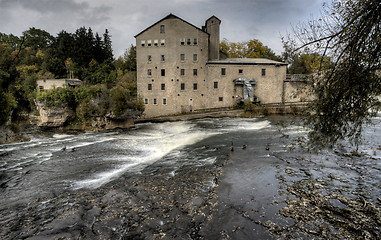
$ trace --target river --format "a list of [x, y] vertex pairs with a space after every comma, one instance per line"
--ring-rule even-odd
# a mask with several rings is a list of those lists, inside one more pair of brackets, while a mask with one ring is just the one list
[[274, 116], [255, 118], [210, 118], [178, 122], [137, 124], [134, 129], [103, 132], [92, 132], [77, 134], [48, 134], [33, 138], [28, 142], [0, 145], [0, 239], [293, 239], [297, 238], [304, 239], [381, 239], [381, 116], [372, 119], [373, 124], [365, 127], [363, 142], [356, 153], [348, 142], [342, 142], [334, 149], [311, 153], [305, 145], [309, 129], [303, 126], [299, 118], [291, 116]]

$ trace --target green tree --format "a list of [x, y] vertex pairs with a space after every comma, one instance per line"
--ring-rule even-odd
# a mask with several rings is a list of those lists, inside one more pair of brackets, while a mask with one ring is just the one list
[[4, 33], [0, 33], [0, 43], [6, 44], [7, 45], [11, 47], [13, 51], [14, 50], [19, 49], [19, 47], [21, 43], [21, 39], [18, 37], [11, 34], [8, 35]]
[[224, 53], [230, 58], [265, 58], [277, 61], [281, 61], [281, 58], [274, 53], [271, 49], [258, 40], [254, 39], [247, 41], [234, 43], [236, 42], [229, 42], [227, 39], [223, 39], [220, 44], [220, 51]]
[[317, 97], [313, 105], [315, 114], [311, 114], [310, 121], [313, 130], [309, 136], [315, 145], [331, 146], [339, 140], [349, 138], [355, 144], [360, 143], [363, 126], [380, 108], [380, 103], [377, 98], [381, 93], [381, 76], [380, 72], [381, 66], [381, 4], [375, 0], [345, 0], [328, 4], [324, 3], [325, 14], [320, 18], [298, 26], [295, 30], [295, 37], [291, 41], [285, 41], [286, 45], [299, 41], [301, 46], [290, 46], [297, 51], [314, 52], [324, 57], [329, 56], [333, 62], [329, 69], [320, 72], [320, 76], [315, 79], [315, 86], [314, 90]]
[[318, 54], [310, 54], [304, 53], [298, 56], [295, 56], [294, 60], [293, 58], [290, 65], [288, 68], [288, 72], [291, 74], [308, 74], [315, 73], [319, 71], [323, 71], [329, 69], [333, 63], [331, 62], [330, 57], [326, 56], [321, 56]]
[[106, 60], [112, 61], [113, 59], [112, 45], [111, 36], [109, 33], [108, 29], [105, 29], [105, 33], [103, 35], [103, 43], [104, 61], [108, 61]]
[[74, 47], [75, 41], [73, 34], [69, 33], [65, 31], [61, 31], [54, 40], [49, 51], [51, 56], [54, 58], [59, 59], [63, 62], [61, 63], [64, 64], [64, 62], [67, 58], [72, 57], [75, 53]]
[[129, 71], [136, 71], [137, 66], [136, 65], [136, 47], [131, 44], [130, 48], [128, 50], [128, 54], [126, 55], [127, 52], [126, 51], [124, 57], [126, 64], [126, 66]]
[[23, 31], [23, 36], [25, 39], [24, 45], [32, 48], [37, 49], [43, 50], [48, 49], [53, 42], [54, 41], [54, 37], [46, 31], [32, 27], [28, 30], [24, 32]]
[[4, 125], [9, 119], [10, 116], [13, 109], [17, 107], [17, 103], [15, 98], [14, 98], [12, 94], [8, 93], [5, 93], [0, 87], [0, 126]]

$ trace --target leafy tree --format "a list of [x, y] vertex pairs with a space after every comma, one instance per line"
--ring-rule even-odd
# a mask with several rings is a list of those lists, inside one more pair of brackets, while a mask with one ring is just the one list
[[309, 74], [324, 70], [329, 69], [333, 63], [331, 62], [330, 57], [326, 56], [321, 56], [318, 54], [310, 54], [304, 53], [299, 56], [296, 56], [292, 61], [289, 67], [288, 68], [288, 72], [291, 74]]
[[[312, 20], [295, 28], [295, 38], [289, 37], [284, 43], [297, 51], [314, 52], [324, 57], [329, 56], [333, 62], [329, 69], [320, 72], [320, 76], [315, 79], [315, 86], [314, 90], [317, 97], [313, 105], [315, 113], [310, 118], [313, 130], [310, 135], [313, 142], [326, 146], [333, 146], [339, 139], [350, 138], [356, 145], [360, 142], [363, 125], [380, 109], [380, 103], [377, 98], [381, 93], [381, 76], [380, 72], [381, 66], [381, 4], [375, 0], [344, 0], [342, 1], [335, 1], [331, 4], [324, 3], [325, 14], [317, 20]], [[300, 46], [292, 46], [298, 39]]]
[[93, 84], [104, 83], [111, 83], [116, 81], [117, 75], [114, 65], [110, 62], [108, 61], [102, 62], [104, 63], [99, 64], [94, 60], [92, 60], [89, 65], [89, 71], [88, 75], [86, 79], [89, 83]]
[[24, 45], [32, 48], [37, 49], [43, 50], [48, 49], [53, 42], [54, 41], [54, 37], [46, 31], [32, 27], [28, 30], [24, 32], [23, 31], [23, 36], [25, 39]]
[[51, 58], [48, 62], [48, 64], [47, 68], [50, 72], [54, 74], [54, 76], [58, 78], [62, 78], [67, 76], [67, 70], [64, 62], [60, 59], [56, 57], [55, 58]]
[[130, 71], [136, 71], [136, 47], [132, 45], [131, 45], [129, 49], [125, 50], [125, 51], [122, 57], [121, 55], [117, 60], [115, 60], [114, 64], [116, 68], [122, 70], [123, 72]]
[[271, 49], [258, 40], [254, 39], [248, 41], [235, 43], [236, 42], [230, 42], [226, 39], [223, 39], [220, 44], [220, 51], [221, 51], [226, 54], [229, 58], [265, 58], [273, 60], [279, 61], [282, 59], [274, 53]]
[[6, 44], [7, 45], [13, 49], [11, 50], [15, 50], [18, 49], [20, 44], [21, 44], [21, 39], [19, 37], [15, 36], [12, 34], [6, 35], [8, 34], [0, 33], [0, 43]]
[[5, 124], [9, 119], [11, 113], [14, 108], [16, 108], [17, 104], [16, 100], [13, 96], [12, 94], [3, 92], [1, 88], [0, 91], [0, 126]]

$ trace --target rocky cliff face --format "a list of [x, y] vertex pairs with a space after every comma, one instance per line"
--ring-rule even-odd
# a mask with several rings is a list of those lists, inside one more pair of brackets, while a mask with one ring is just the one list
[[[69, 121], [75, 118], [75, 112], [66, 105], [54, 106], [46, 106], [45, 102], [35, 102], [39, 113], [37, 124], [40, 128], [41, 127], [53, 128], [65, 126]], [[104, 129], [127, 128], [131, 128], [134, 124], [134, 120], [138, 118], [142, 113], [142, 111], [131, 109], [127, 109], [124, 113], [120, 115], [116, 115], [110, 111], [103, 116], [98, 116], [94, 113], [90, 118], [89, 123], [88, 121], [89, 126], [84, 126], [84, 128], [89, 127], [95, 129]], [[91, 102], [92, 105], [97, 105], [95, 100], [95, 102]], [[99, 110], [94, 112], [100, 112]]]
[[142, 112], [137, 110], [131, 109], [127, 109], [122, 115], [118, 116], [114, 114], [111, 112], [107, 113], [104, 117], [96, 117], [91, 120], [91, 125], [93, 128], [102, 129], [129, 128], [134, 126], [134, 124], [135, 120], [141, 116]]
[[[12, 130], [9, 126], [5, 125], [7, 126], [0, 126], [0, 144], [4, 144], [8, 143], [17, 142], [29, 141], [30, 139], [29, 137], [20, 130], [19, 132]], [[1, 154], [0, 152], [0, 156], [1, 158]]]
[[46, 106], [45, 102], [41, 101], [36, 101], [37, 110], [39, 111], [39, 115], [37, 125], [40, 127], [61, 127], [65, 125], [69, 120], [74, 118], [75, 114], [68, 106], [64, 104], [57, 106]]

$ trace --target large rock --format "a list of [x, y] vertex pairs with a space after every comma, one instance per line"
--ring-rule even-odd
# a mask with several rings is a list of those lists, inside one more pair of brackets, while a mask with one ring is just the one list
[[58, 106], [46, 106], [46, 103], [43, 101], [36, 101], [36, 105], [39, 112], [39, 115], [37, 125], [40, 127], [60, 127], [64, 126], [67, 122], [75, 116], [75, 115], [74, 111], [69, 108], [66, 104], [62, 104]]
[[132, 109], [128, 109], [121, 115], [116, 115], [111, 112], [107, 113], [104, 117], [95, 117], [91, 122], [92, 127], [105, 129], [126, 128], [130, 128], [134, 126], [134, 124], [135, 120], [141, 116], [142, 112], [142, 111]]

